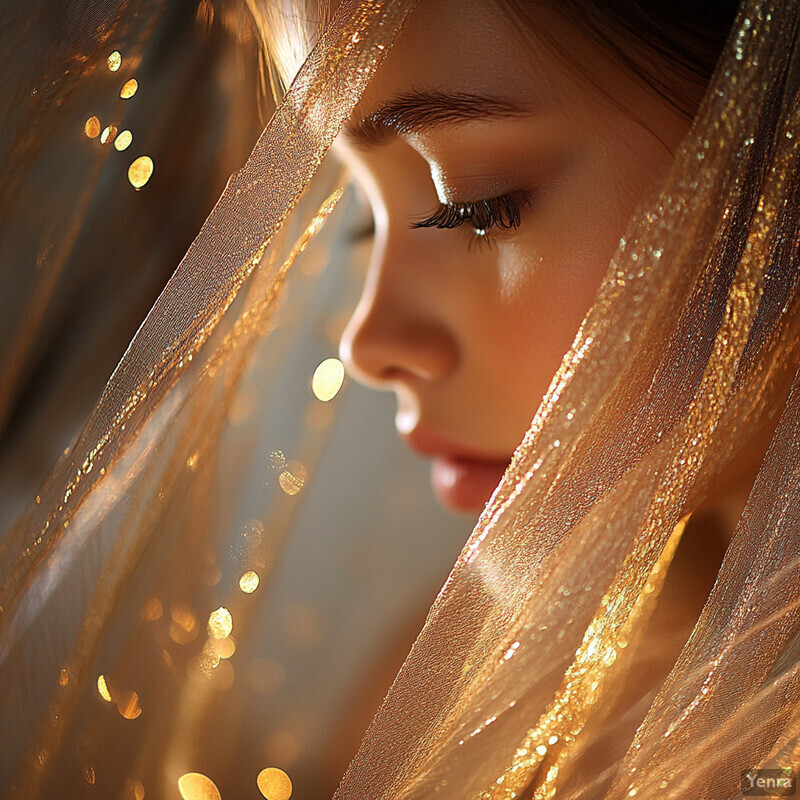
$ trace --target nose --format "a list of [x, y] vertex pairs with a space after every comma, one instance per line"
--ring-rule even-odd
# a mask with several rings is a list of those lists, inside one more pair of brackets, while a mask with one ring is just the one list
[[345, 329], [340, 342], [340, 357], [349, 372], [356, 380], [377, 389], [390, 389], [399, 382], [414, 387], [443, 380], [455, 371], [459, 360], [458, 340], [447, 318], [447, 301], [432, 279], [434, 270], [430, 263], [430, 253], [405, 238], [418, 232], [409, 231], [398, 236], [377, 237], [362, 294], [355, 310]]

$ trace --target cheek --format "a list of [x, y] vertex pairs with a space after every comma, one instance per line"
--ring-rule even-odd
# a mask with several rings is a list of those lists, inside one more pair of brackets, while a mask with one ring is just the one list
[[669, 158], [631, 159], [629, 152], [618, 152], [605, 158], [589, 158], [584, 169], [579, 164], [531, 210], [528, 222], [524, 222], [517, 236], [498, 247], [498, 295], [494, 314], [497, 345], [509, 353], [508, 362], [526, 363], [525, 391], [544, 392], [570, 346], [603, 281], [620, 240], [643, 195], [668, 165]]
[[564, 355], [570, 347], [585, 315], [593, 303], [627, 220], [603, 213], [590, 218], [586, 213], [575, 216], [566, 214], [550, 222], [543, 220], [541, 226], [532, 225], [511, 243], [498, 248], [498, 291], [493, 314], [495, 347], [507, 354], [502, 360], [510, 367], [515, 363], [526, 367], [515, 377], [509, 373], [508, 382], [519, 386], [520, 392], [526, 394], [528, 408], [532, 392], [538, 398], [545, 392]]

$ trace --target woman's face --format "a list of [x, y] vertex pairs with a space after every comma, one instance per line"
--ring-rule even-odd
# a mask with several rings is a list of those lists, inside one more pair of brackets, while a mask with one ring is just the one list
[[369, 200], [375, 224], [373, 251], [362, 296], [342, 338], [341, 353], [351, 375], [369, 386], [397, 393], [396, 429], [414, 450], [432, 460], [432, 480], [438, 496], [445, 505], [459, 511], [479, 512], [499, 481], [590, 306], [628, 221], [642, 197], [662, 179], [687, 125], [663, 99], [637, 81], [581, 35], [544, 13], [540, 22], [583, 69], [571, 67], [528, 28], [518, 25], [490, 0], [423, 0], [386, 58], [335, 147]]

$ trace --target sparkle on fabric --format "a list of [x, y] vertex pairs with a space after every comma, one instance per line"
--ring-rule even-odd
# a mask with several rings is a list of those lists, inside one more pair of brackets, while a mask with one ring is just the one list
[[129, 167], [128, 172], [128, 177], [131, 184], [137, 190], [143, 187], [149, 180], [152, 175], [154, 167], [152, 159], [148, 156], [140, 156], [133, 161]]
[[199, 635], [199, 627], [196, 616], [188, 606], [182, 605], [177, 605], [172, 607], [170, 612], [171, 620], [169, 631], [170, 638], [175, 642], [182, 645], [188, 644], [193, 641]]
[[241, 591], [247, 594], [251, 594], [257, 589], [260, 580], [258, 574], [254, 571], [251, 570], [246, 572], [240, 577], [239, 586]]
[[298, 462], [290, 462], [283, 471], [279, 474], [279, 484], [282, 490], [288, 495], [295, 495], [299, 493], [303, 487], [306, 479], [306, 471], [304, 466]]
[[220, 655], [213, 643], [217, 640], [210, 638], [204, 645], [203, 650], [199, 656], [198, 665], [202, 674], [208, 677], [218, 665], [220, 661]]
[[327, 402], [333, 399], [338, 393], [343, 383], [345, 372], [342, 362], [337, 358], [328, 358], [321, 362], [317, 367], [313, 375], [312, 382], [312, 390], [314, 394], [320, 401]]
[[134, 96], [138, 89], [138, 81], [135, 79], [130, 79], [125, 83], [120, 91], [120, 97], [123, 99], [128, 99]]
[[259, 790], [266, 800], [289, 800], [292, 793], [292, 784], [288, 775], [282, 770], [276, 767], [269, 767], [261, 771], [257, 778], [257, 785]]
[[209, 641], [211, 645], [220, 659], [226, 659], [231, 658], [234, 654], [236, 649], [234, 639], [230, 636], [220, 639], [211, 638]]
[[152, 597], [143, 604], [140, 614], [142, 618], [147, 621], [155, 621], [161, 618], [163, 614], [163, 605], [157, 597]]
[[130, 690], [125, 690], [120, 692], [117, 701], [117, 708], [119, 712], [125, 719], [134, 720], [141, 716], [142, 710], [137, 692]]
[[232, 631], [233, 625], [232, 617], [227, 608], [220, 607], [210, 614], [208, 621], [208, 630], [211, 636], [218, 639], [222, 639], [230, 635]]
[[178, 788], [183, 800], [221, 800], [220, 792], [212, 780], [202, 773], [193, 772], [182, 775], [178, 780]]
[[100, 135], [101, 129], [101, 124], [99, 120], [96, 116], [92, 116], [86, 120], [84, 128], [86, 136], [90, 138], [96, 138]]
[[114, 141], [114, 147], [119, 151], [123, 151], [129, 147], [132, 142], [133, 138], [131, 131], [126, 129], [120, 132]]
[[99, 693], [103, 700], [107, 702], [112, 702], [112, 696], [105, 676], [101, 674], [97, 680], [97, 688]]

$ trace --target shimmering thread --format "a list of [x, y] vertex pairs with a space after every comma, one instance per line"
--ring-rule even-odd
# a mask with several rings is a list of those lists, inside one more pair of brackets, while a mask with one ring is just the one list
[[[630, 645], [635, 634], [641, 631], [642, 623], [653, 609], [687, 522], [685, 517], [673, 530], [662, 552], [649, 572], [644, 574], [634, 567], [621, 571], [616, 583], [601, 600], [600, 607], [586, 631], [574, 658], [552, 703], [535, 728], [531, 729], [516, 749], [512, 763], [493, 785], [479, 795], [480, 800], [514, 799], [529, 783], [533, 774], [549, 754], [549, 769], [535, 792], [535, 800], [550, 800], [555, 797], [559, 780], [563, 780], [562, 769], [570, 754], [570, 746], [577, 741], [590, 715], [603, 699], [609, 685], [616, 677], [614, 667], [618, 654]], [[627, 575], [643, 576], [638, 581], [630, 582]]]

